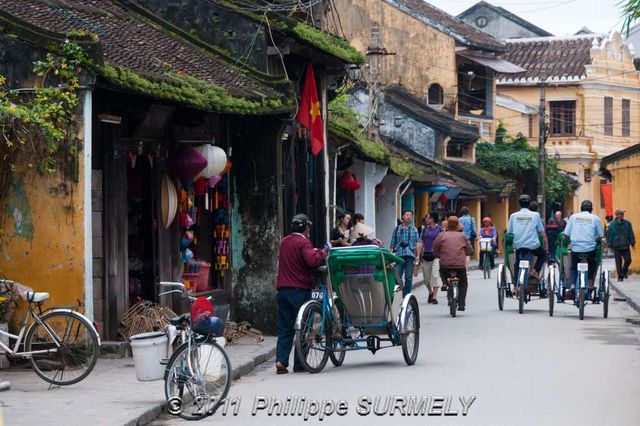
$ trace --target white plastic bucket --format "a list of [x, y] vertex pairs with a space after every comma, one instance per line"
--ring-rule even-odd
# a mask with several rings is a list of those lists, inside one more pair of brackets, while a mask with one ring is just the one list
[[166, 357], [168, 339], [164, 332], [149, 332], [135, 335], [130, 337], [130, 342], [134, 360], [136, 375], [138, 381], [150, 381], [162, 379], [165, 371], [165, 366], [161, 364], [161, 360]]

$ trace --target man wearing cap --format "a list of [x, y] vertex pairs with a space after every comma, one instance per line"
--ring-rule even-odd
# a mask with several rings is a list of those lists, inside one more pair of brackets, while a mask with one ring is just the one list
[[[531, 275], [538, 278], [548, 250], [548, 243], [541, 218], [539, 214], [530, 210], [531, 198], [526, 194], [522, 194], [519, 198], [519, 202], [521, 209], [510, 216], [508, 224], [507, 232], [513, 234], [513, 246], [516, 253], [515, 274], [514, 276], [518, 277], [519, 262], [522, 258], [522, 254], [524, 250], [528, 250], [536, 256], [536, 262], [532, 271]], [[540, 243], [542, 238], [543, 245]]]
[[571, 242], [571, 262], [570, 275], [571, 287], [565, 296], [567, 298], [574, 298], [575, 284], [577, 277], [577, 267], [581, 257], [586, 257], [588, 265], [588, 282], [589, 289], [593, 289], [594, 283], [594, 279], [597, 267], [596, 260], [596, 250], [597, 240], [603, 238], [604, 234], [602, 225], [599, 217], [591, 213], [593, 208], [591, 201], [586, 200], [581, 203], [581, 212], [571, 216], [568, 221], [565, 230], [565, 238], [569, 238]]
[[607, 245], [613, 249], [615, 258], [618, 281], [628, 278], [628, 272], [631, 261], [631, 256], [630, 247], [635, 247], [635, 236], [630, 221], [624, 219], [624, 210], [619, 209], [615, 211], [616, 218], [609, 224], [607, 232]]
[[462, 232], [463, 228], [457, 216], [450, 216], [446, 222], [446, 231], [439, 233], [432, 245], [432, 253], [440, 258], [440, 277], [445, 285], [451, 273], [454, 272], [458, 278], [458, 310], [464, 311], [466, 307], [466, 295], [468, 286], [466, 264], [466, 257], [470, 255], [472, 251], [471, 245], [465, 234]]
[[[321, 265], [326, 257], [328, 249], [317, 249], [313, 247], [309, 239], [310, 230], [312, 223], [305, 214], [298, 214], [293, 217], [291, 224], [291, 233], [281, 240], [278, 265], [277, 284], [277, 304], [278, 308], [277, 329], [278, 333], [276, 359], [276, 374], [288, 373], [289, 358], [293, 343], [295, 319], [301, 306], [310, 299], [312, 287], [312, 277], [311, 270]], [[305, 371], [296, 352], [294, 355], [294, 372]]]

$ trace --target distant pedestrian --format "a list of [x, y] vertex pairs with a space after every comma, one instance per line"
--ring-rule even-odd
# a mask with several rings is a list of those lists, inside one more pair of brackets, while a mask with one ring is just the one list
[[444, 232], [444, 228], [439, 224], [439, 218], [437, 213], [433, 212], [424, 217], [425, 225], [421, 233], [421, 239], [418, 251], [418, 255], [421, 260], [422, 270], [426, 287], [428, 291], [428, 303], [437, 304], [437, 293], [442, 284], [442, 281], [439, 273], [440, 265], [439, 258], [433, 252], [433, 243], [438, 235], [442, 232]]
[[619, 209], [615, 211], [616, 219], [609, 224], [607, 234], [607, 245], [613, 249], [615, 258], [618, 281], [628, 278], [629, 267], [632, 261], [630, 247], [635, 247], [635, 236], [633, 231], [631, 222], [624, 218], [624, 210]]
[[413, 212], [410, 210], [405, 210], [402, 215], [402, 223], [396, 226], [393, 232], [389, 250], [406, 261], [403, 265], [397, 265], [396, 270], [401, 280], [404, 276], [403, 296], [410, 294], [412, 287], [413, 271], [417, 257], [417, 246], [419, 239], [419, 235], [417, 229], [411, 223], [413, 219]]
[[558, 231], [563, 233], [566, 226], [566, 222], [562, 217], [562, 212], [560, 211], [556, 211], [554, 217], [555, 224], [558, 226]]
[[[472, 248], [471, 256], [473, 254], [475, 245], [475, 241], [477, 237], [476, 230], [476, 225], [475, 218], [471, 217], [469, 208], [465, 206], [461, 208], [460, 213], [459, 222], [463, 227], [463, 232], [469, 241]], [[466, 259], [466, 266], [468, 270], [470, 260], [470, 255], [468, 255]]]
[[336, 227], [332, 231], [330, 237], [330, 242], [332, 246], [346, 246], [350, 245], [349, 241], [351, 228], [351, 215], [348, 213], [341, 213], [337, 215], [338, 222]]
[[[328, 249], [314, 249], [309, 239], [312, 223], [305, 214], [299, 214], [293, 217], [291, 224], [291, 233], [281, 240], [278, 264], [277, 281], [277, 304], [278, 310], [277, 323], [276, 374], [288, 373], [289, 358], [293, 343], [295, 319], [301, 306], [311, 297], [312, 281], [312, 275], [311, 270], [321, 265], [325, 260]], [[304, 370], [297, 353], [294, 353], [294, 372], [300, 372]]]

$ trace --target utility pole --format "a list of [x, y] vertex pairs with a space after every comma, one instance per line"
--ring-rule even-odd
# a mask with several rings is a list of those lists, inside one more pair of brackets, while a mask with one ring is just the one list
[[544, 79], [540, 84], [539, 124], [538, 162], [539, 171], [538, 174], [538, 192], [537, 199], [539, 206], [539, 211], [543, 220], [544, 225], [546, 222], [546, 208], [545, 183], [546, 151], [545, 153], [546, 131], [545, 117], [546, 103], [545, 97], [546, 85], [546, 79]]
[[380, 123], [379, 104], [381, 68], [381, 56], [396, 55], [393, 53], [387, 52], [386, 48], [381, 46], [380, 37], [380, 28], [378, 23], [373, 23], [369, 45], [366, 53], [368, 60], [369, 73], [368, 74], [368, 113], [369, 117], [368, 124], [368, 136], [370, 140], [376, 141], [380, 141], [380, 134], [379, 129]]

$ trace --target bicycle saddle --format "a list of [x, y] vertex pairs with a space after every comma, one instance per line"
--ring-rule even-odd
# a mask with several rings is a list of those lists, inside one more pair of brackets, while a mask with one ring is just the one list
[[184, 322], [189, 322], [190, 320], [190, 315], [188, 314], [182, 314], [184, 315], [177, 316], [173, 318], [170, 320], [170, 324], [174, 326], [177, 326], [183, 323]]
[[48, 292], [39, 292], [27, 291], [23, 296], [25, 300], [37, 303], [42, 302], [46, 300], [51, 296]]

